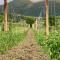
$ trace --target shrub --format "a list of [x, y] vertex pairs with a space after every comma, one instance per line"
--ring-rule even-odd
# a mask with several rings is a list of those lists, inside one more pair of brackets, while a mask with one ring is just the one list
[[32, 27], [32, 25], [35, 21], [36, 20], [32, 17], [26, 17], [25, 19], [27, 24], [31, 25], [30, 26], [31, 29]]
[[35, 34], [38, 42], [42, 47], [43, 45], [43, 48], [47, 49], [48, 54], [49, 53], [51, 60], [60, 60], [60, 34], [58, 32], [54, 32], [50, 33], [48, 40], [45, 40], [45, 39], [44, 35], [39, 32], [40, 33], [37, 33]]

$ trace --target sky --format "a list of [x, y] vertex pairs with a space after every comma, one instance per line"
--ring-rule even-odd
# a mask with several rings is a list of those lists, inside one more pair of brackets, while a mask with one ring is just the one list
[[[32, 1], [34, 3], [39, 2], [44, 0], [29, 0]], [[4, 0], [0, 0], [0, 5], [4, 4]], [[8, 0], [8, 2], [12, 1], [13, 0]]]
[[44, 0], [30, 0], [34, 3], [39, 2]]
[[[0, 0], [0, 5], [4, 4], [4, 0]], [[12, 1], [13, 0], [8, 0], [8, 2]]]

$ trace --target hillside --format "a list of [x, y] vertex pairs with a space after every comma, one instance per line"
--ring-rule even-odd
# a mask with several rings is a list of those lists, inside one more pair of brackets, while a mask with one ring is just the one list
[[[42, 15], [45, 15], [45, 3], [44, 2], [32, 3], [31, 1], [27, 0], [13, 0], [13, 1], [9, 3], [9, 12], [12, 13], [12, 12], [15, 13], [13, 12], [18, 13], [23, 15], [34, 16], [39, 16], [39, 15], [41, 11]], [[57, 0], [56, 5], [55, 9], [56, 7], [56, 13], [57, 11], [56, 15], [60, 15], [60, 3], [58, 1], [60, 0]], [[50, 14], [54, 15], [54, 11], [53, 6], [54, 8], [54, 2], [52, 2], [52, 12], [51, 9], [51, 2], [49, 2], [49, 9], [50, 13], [49, 11], [50, 15], [52, 15]], [[1, 8], [3, 7], [0, 7], [0, 11], [2, 11]]]

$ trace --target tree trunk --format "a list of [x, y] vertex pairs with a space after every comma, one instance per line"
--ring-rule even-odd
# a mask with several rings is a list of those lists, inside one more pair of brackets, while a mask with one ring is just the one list
[[48, 37], [49, 33], [49, 11], [48, 4], [48, 0], [45, 0], [46, 10], [46, 39]]
[[4, 0], [4, 18], [3, 25], [3, 29], [5, 32], [8, 31], [8, 26], [7, 19], [8, 9], [8, 5], [7, 0]]
[[30, 28], [32, 28], [32, 24], [30, 24]]

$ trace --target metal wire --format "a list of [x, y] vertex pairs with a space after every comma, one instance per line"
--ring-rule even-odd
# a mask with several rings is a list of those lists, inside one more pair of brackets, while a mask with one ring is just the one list
[[55, 24], [55, 30], [56, 28], [56, 0], [54, 0], [54, 12]]

